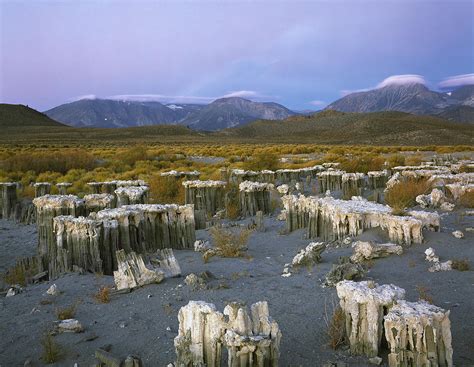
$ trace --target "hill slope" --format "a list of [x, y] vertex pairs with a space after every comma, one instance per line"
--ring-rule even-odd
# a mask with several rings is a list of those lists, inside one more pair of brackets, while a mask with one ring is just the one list
[[203, 108], [198, 112], [191, 115], [182, 121], [182, 123], [194, 129], [210, 131], [243, 125], [258, 119], [275, 120], [281, 120], [295, 114], [293, 112], [279, 104], [271, 102], [260, 103], [237, 97], [231, 97], [218, 99]]
[[0, 104], [0, 127], [8, 128], [27, 127], [64, 127], [64, 125], [33, 109], [23, 105], [4, 104]]
[[470, 125], [453, 123], [442, 119], [430, 116], [418, 116], [401, 112], [347, 113], [328, 110], [309, 116], [295, 116], [282, 121], [257, 121], [242, 127], [222, 131], [217, 134], [243, 140], [249, 140], [292, 142], [308, 142], [326, 144], [362, 144], [385, 145], [439, 145], [474, 144], [474, 126]]

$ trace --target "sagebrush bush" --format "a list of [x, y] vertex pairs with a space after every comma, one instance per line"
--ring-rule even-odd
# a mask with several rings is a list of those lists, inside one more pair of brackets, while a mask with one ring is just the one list
[[94, 294], [94, 298], [100, 303], [109, 303], [110, 301], [110, 288], [105, 286], [101, 286], [96, 294]]
[[64, 174], [69, 170], [74, 168], [79, 169], [92, 170], [97, 164], [95, 157], [84, 149], [80, 149], [52, 151], [24, 152], [19, 152], [4, 160], [2, 164], [5, 170], [10, 171], [33, 171], [38, 174], [44, 172], [56, 172]]
[[344, 312], [340, 306], [334, 301], [328, 306], [326, 303], [325, 308], [325, 313], [324, 318], [326, 326], [326, 331], [328, 339], [328, 344], [332, 349], [336, 349], [340, 346], [344, 344], [346, 340], [345, 325], [345, 317]]
[[241, 229], [237, 231], [234, 231], [220, 227], [211, 227], [210, 232], [214, 246], [219, 256], [224, 257], [243, 257], [246, 255], [247, 247], [247, 243], [250, 235], [253, 231], [246, 229]]
[[65, 320], [74, 318], [76, 311], [77, 307], [77, 303], [74, 303], [74, 304], [67, 307], [61, 308], [57, 308], [55, 312], [58, 319], [59, 320]]
[[184, 204], [185, 196], [185, 190], [182, 184], [182, 180], [175, 179], [174, 177], [163, 177], [159, 175], [155, 175], [147, 179], [148, 185], [149, 183], [150, 193], [149, 191], [150, 202], [155, 203], [159, 203], [164, 204], [169, 203]]
[[275, 170], [279, 168], [279, 159], [278, 155], [272, 152], [268, 151], [262, 151], [264, 152], [259, 152], [253, 155], [251, 159], [247, 160], [244, 165], [245, 169], [257, 171], [264, 170], [264, 169], [271, 170]]
[[459, 271], [466, 271], [470, 270], [470, 263], [468, 259], [453, 259], [452, 262], [452, 268]]
[[385, 194], [385, 203], [391, 207], [394, 214], [404, 214], [405, 209], [415, 205], [416, 201], [415, 200], [417, 196], [422, 194], [426, 194], [430, 191], [431, 187], [427, 179], [407, 179], [409, 180], [402, 181], [392, 186]]

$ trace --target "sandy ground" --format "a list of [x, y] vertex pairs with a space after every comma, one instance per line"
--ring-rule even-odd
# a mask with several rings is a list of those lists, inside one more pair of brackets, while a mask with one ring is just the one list
[[[268, 301], [271, 315], [279, 324], [282, 334], [280, 366], [320, 366], [329, 361], [344, 361], [349, 366], [368, 366], [367, 358], [352, 357], [344, 350], [333, 351], [327, 345], [325, 319], [326, 309], [337, 299], [334, 288], [321, 288], [321, 280], [340, 256], [348, 255], [353, 251], [349, 248], [332, 248], [323, 253], [323, 262], [312, 269], [304, 269], [288, 278], [281, 277], [284, 264], [291, 261], [296, 252], [311, 242], [304, 238], [304, 229], [285, 235], [279, 235], [285, 224], [273, 218], [266, 218], [266, 233], [253, 233], [249, 241], [249, 254], [252, 260], [213, 258], [207, 263], [203, 262], [199, 253], [191, 251], [174, 251], [183, 272], [183, 277], [166, 280], [160, 284], [147, 286], [127, 294], [114, 296], [109, 304], [98, 304], [92, 296], [101, 285], [113, 285], [113, 277], [105, 276], [70, 274], [54, 281], [63, 293], [55, 297], [43, 295], [53, 282], [28, 286], [22, 294], [0, 300], [0, 367], [21, 366], [30, 358], [33, 365], [42, 365], [40, 336], [56, 322], [55, 309], [77, 303], [76, 317], [85, 328], [85, 333], [56, 335], [55, 340], [61, 345], [62, 359], [56, 366], [90, 366], [94, 360], [93, 354], [97, 348], [110, 344], [112, 353], [122, 357], [132, 353], [140, 356], [146, 366], [165, 366], [175, 358], [173, 340], [177, 333], [178, 324], [177, 315], [179, 308], [192, 299], [215, 303], [221, 312], [228, 301], [242, 301], [249, 304], [262, 300]], [[474, 232], [465, 232], [465, 239], [456, 239], [450, 234], [454, 230], [474, 226], [474, 217], [463, 216], [455, 212], [442, 217], [442, 233], [425, 232], [425, 243], [408, 248], [403, 255], [376, 260], [366, 277], [381, 283], [392, 283], [406, 289], [408, 300], [418, 300], [417, 285], [426, 287], [435, 304], [451, 311], [454, 357], [456, 366], [474, 366], [474, 271], [429, 273], [423, 252], [428, 247], [432, 246], [443, 261], [455, 258], [469, 258], [474, 267]], [[23, 226], [0, 220], [0, 270], [12, 265], [16, 257], [35, 253], [36, 232], [33, 226]], [[199, 273], [208, 270], [216, 277], [209, 283], [210, 289], [194, 291], [184, 284], [184, 277], [190, 273]], [[377, 229], [363, 233], [360, 238], [386, 242], [385, 234]], [[197, 239], [208, 239], [208, 231], [202, 230], [197, 233]], [[51, 299], [53, 303], [42, 305], [40, 300]]]

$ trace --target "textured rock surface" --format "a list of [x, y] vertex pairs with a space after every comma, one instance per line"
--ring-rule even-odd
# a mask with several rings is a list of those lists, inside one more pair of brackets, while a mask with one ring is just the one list
[[169, 248], [177, 249], [192, 248], [196, 239], [195, 236], [195, 224], [193, 207], [190, 205], [184, 205], [168, 204], [164, 205], [156, 204], [138, 204], [124, 206], [119, 208], [102, 210], [94, 215], [99, 219], [112, 219], [117, 220], [119, 227], [119, 240], [122, 248], [128, 252], [133, 251], [138, 253], [153, 252], [158, 249]]
[[38, 251], [39, 255], [47, 259], [46, 263], [49, 263], [48, 255], [49, 253], [56, 254], [56, 237], [53, 231], [53, 218], [62, 215], [69, 215], [74, 217], [78, 217], [85, 214], [85, 205], [84, 200], [80, 199], [76, 196], [72, 195], [45, 195], [32, 200], [36, 208], [36, 215], [38, 234]]
[[416, 210], [411, 210], [413, 211], [408, 211], [407, 214], [412, 217], [421, 221], [423, 227], [432, 231], [439, 232], [440, 230], [440, 219], [441, 221], [440, 215], [436, 212], [431, 212]]
[[278, 366], [279, 350], [281, 335], [278, 325], [269, 315], [267, 302], [259, 302], [252, 305], [250, 315], [247, 308], [237, 303], [232, 303], [225, 307], [223, 314], [215, 309], [215, 305], [199, 301], [190, 301], [187, 305], [181, 308], [178, 315], [179, 323], [178, 335], [174, 341], [177, 357], [176, 366], [198, 366], [217, 367], [222, 365], [222, 349], [227, 348], [228, 366], [235, 367], [239, 366], [258, 367], [273, 367]]
[[58, 216], [53, 219], [53, 230], [56, 238], [55, 245], [51, 247], [48, 253], [48, 266], [50, 278], [54, 278], [63, 273], [71, 271], [74, 265], [78, 266], [86, 271], [111, 275], [113, 270], [117, 268], [117, 263], [115, 259], [115, 253], [120, 247], [118, 232], [118, 225], [117, 221], [104, 219], [98, 220], [82, 217], [77, 218], [70, 216]]
[[148, 199], [148, 194], [149, 190], [148, 186], [126, 186], [124, 187], [118, 187], [114, 192], [117, 197], [117, 205], [118, 207], [126, 205], [141, 204], [146, 204]]
[[239, 184], [240, 209], [242, 216], [253, 216], [258, 212], [256, 211], [261, 211], [266, 214], [272, 213], [271, 212], [270, 194], [274, 187], [273, 184], [268, 183], [264, 183], [245, 181]]
[[102, 193], [104, 194], [93, 194], [85, 195], [83, 199], [84, 199], [85, 203], [86, 211], [88, 214], [92, 212], [97, 212], [104, 209], [110, 209], [115, 207], [115, 202], [116, 200], [114, 195], [110, 194]]
[[311, 242], [306, 248], [299, 251], [297, 255], [293, 258], [291, 266], [295, 267], [306, 266], [311, 266], [316, 263], [320, 262], [322, 253], [326, 248], [326, 244], [322, 242]]
[[351, 257], [351, 262], [359, 263], [367, 260], [389, 256], [393, 254], [400, 255], [404, 252], [402, 246], [390, 243], [380, 244], [376, 244], [372, 242], [357, 241], [353, 246], [354, 253]]
[[1, 214], [2, 218], [6, 219], [10, 219], [13, 213], [14, 209], [17, 202], [17, 195], [16, 191], [17, 189], [18, 183], [14, 182], [2, 182], [0, 185], [0, 198]]
[[385, 334], [390, 350], [388, 357], [389, 367], [413, 367], [418, 366], [453, 367], [452, 357], [453, 351], [451, 344], [451, 328], [448, 311], [422, 301], [418, 302], [410, 302], [400, 300], [390, 310], [384, 318], [384, 322]]
[[124, 250], [120, 250], [116, 252], [118, 266], [118, 270], [113, 273], [116, 286], [118, 290], [125, 289], [131, 289], [154, 283], [160, 283], [165, 277], [164, 272], [158, 269], [149, 269], [145, 264], [141, 255], [138, 255], [133, 252], [126, 254]]
[[393, 285], [379, 285], [371, 281], [356, 282], [350, 281], [342, 281], [336, 285], [337, 294], [340, 300], [340, 305], [345, 315], [345, 322], [346, 334], [350, 345], [351, 353], [367, 355], [369, 357], [374, 357], [378, 355], [379, 348], [381, 344], [383, 332], [383, 317], [388, 313], [388, 309], [397, 301], [404, 298], [405, 294], [404, 290]]
[[340, 240], [348, 236], [356, 236], [362, 233], [365, 229], [379, 227], [387, 231], [390, 239], [400, 244], [421, 243], [423, 239], [422, 232], [422, 222], [415, 218], [407, 216], [396, 216], [391, 214], [391, 207], [375, 203], [356, 197], [351, 200], [338, 200], [328, 196], [323, 198], [288, 195], [282, 198], [283, 203], [287, 214], [286, 219], [288, 232], [301, 228], [308, 228], [308, 238], [321, 237], [326, 240]]
[[226, 182], [222, 181], [203, 181], [195, 180], [193, 181], [185, 181], [181, 184], [185, 187], [185, 204], [190, 204], [194, 205], [195, 220], [196, 224], [196, 229], [201, 229], [206, 228], [206, 221], [213, 216], [219, 211], [225, 209], [225, 190]]
[[35, 191], [35, 197], [37, 198], [46, 195], [50, 194], [51, 190], [51, 183], [47, 182], [38, 182], [34, 184], [33, 184]]

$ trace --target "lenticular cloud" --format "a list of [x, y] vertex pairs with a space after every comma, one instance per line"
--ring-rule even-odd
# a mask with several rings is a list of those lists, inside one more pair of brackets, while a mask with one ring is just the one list
[[404, 75], [394, 75], [387, 78], [377, 85], [377, 88], [381, 88], [386, 86], [389, 85], [393, 85], [416, 84], [414, 83], [426, 85], [426, 81], [423, 76], [414, 74], [406, 74]]
[[474, 74], [472, 73], [470, 74], [465, 74], [453, 76], [446, 78], [441, 82], [440, 82], [438, 86], [443, 89], [448, 88], [453, 88], [462, 86], [467, 85], [474, 85]]

